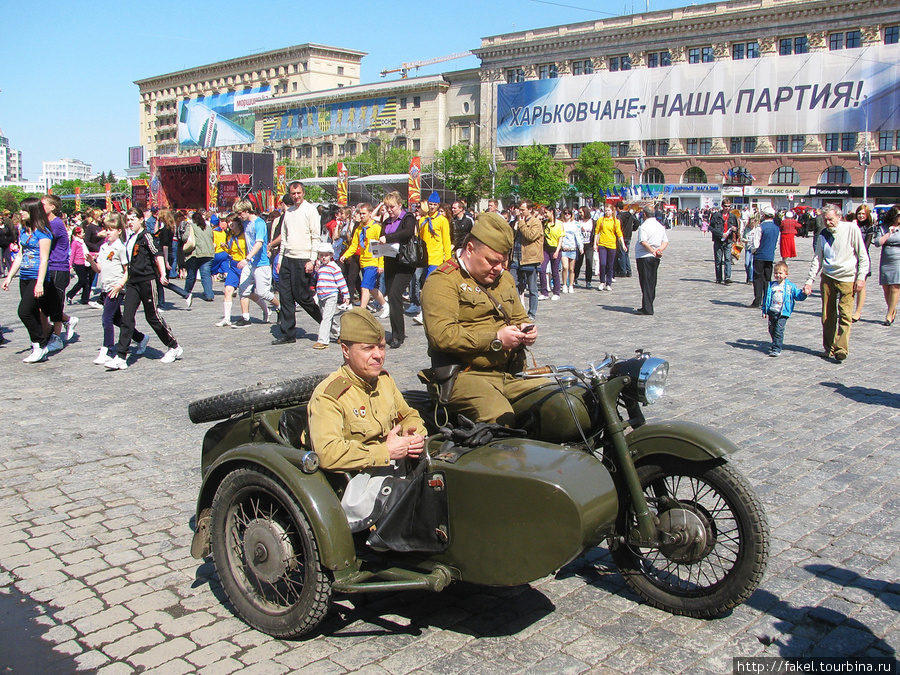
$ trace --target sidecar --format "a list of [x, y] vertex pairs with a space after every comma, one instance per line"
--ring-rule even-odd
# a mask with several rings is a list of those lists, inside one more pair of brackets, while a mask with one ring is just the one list
[[[582, 449], [523, 438], [502, 438], [443, 460], [441, 438], [430, 438], [426, 449], [430, 457], [429, 477], [439, 479], [441, 496], [447, 502], [446, 545], [441, 552], [377, 552], [364, 545], [365, 539], [352, 534], [339, 500], [346, 478], [318, 469], [315, 454], [302, 444], [306, 405], [301, 394], [293, 406], [236, 415], [211, 427], [204, 438], [201, 463], [203, 480], [197, 505], [197, 525], [191, 553], [199, 559], [212, 553], [224, 588], [241, 617], [259, 630], [283, 638], [308, 632], [326, 616], [332, 592], [351, 593], [413, 589], [441, 590], [454, 580], [496, 586], [525, 584], [554, 572], [613, 533], [619, 508], [616, 486], [604, 463]], [[309, 392], [319, 378], [310, 378]], [[587, 407], [582, 412], [589, 425]]]

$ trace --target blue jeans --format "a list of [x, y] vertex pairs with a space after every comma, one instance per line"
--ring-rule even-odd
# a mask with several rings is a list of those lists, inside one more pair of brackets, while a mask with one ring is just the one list
[[714, 248], [715, 266], [716, 282], [730, 281], [732, 269], [731, 243], [728, 240], [718, 241], [714, 239], [713, 242]]
[[770, 351], [780, 353], [783, 348], [784, 331], [788, 317], [780, 314], [774, 314], [770, 313], [768, 316], [769, 332], [772, 339], [772, 345]]
[[[617, 271], [619, 274], [632, 275], [632, 270], [629, 252], [622, 249], [618, 249], [617, 254]], [[631, 242], [630, 240], [625, 243], [628, 245], [628, 249], [631, 250]]]
[[534, 262], [533, 264], [519, 265], [517, 270], [518, 288], [524, 290], [527, 286], [529, 298], [528, 314], [531, 321], [535, 319], [538, 306], [538, 285], [537, 281], [539, 264]]
[[185, 261], [187, 272], [184, 291], [190, 295], [195, 284], [198, 270], [199, 270], [204, 300], [210, 301], [214, 299], [211, 275], [212, 264], [213, 258], [190, 258]]
[[178, 250], [181, 243], [174, 237], [171, 245], [169, 257], [170, 257], [169, 263], [171, 267], [168, 275], [170, 279], [176, 279], [179, 277], [177, 259], [178, 261]]

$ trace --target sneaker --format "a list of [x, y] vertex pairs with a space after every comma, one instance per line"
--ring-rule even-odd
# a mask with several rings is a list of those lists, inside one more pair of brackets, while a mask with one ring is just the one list
[[251, 321], [243, 317], [242, 317], [235, 321], [232, 325], [233, 328], [241, 328], [251, 326]]
[[588, 282], [587, 281], [585, 288], [589, 290], [593, 290], [593, 286], [592, 283]]
[[73, 300], [72, 298], [67, 296], [66, 299], [66, 304], [69, 305], [73, 304]]
[[107, 370], [125, 370], [128, 366], [126, 360], [117, 355], [111, 359], [104, 365]]
[[104, 365], [113, 359], [108, 355], [108, 350], [104, 347], [99, 350], [98, 356], [93, 360], [93, 364], [100, 365]]
[[336, 308], [340, 311], [348, 311], [352, 308], [352, 304], [348, 302], [347, 303], [339, 304]]
[[143, 338], [134, 349], [134, 355], [141, 355], [145, 353], [150, 337], [149, 335], [145, 334]]
[[229, 327], [233, 325], [229, 318], [224, 318], [215, 324], [215, 326], [220, 327]]
[[185, 303], [188, 308], [192, 307], [193, 298], [192, 293], [185, 298]]
[[423, 325], [424, 321], [423, 320], [422, 312], [420, 311], [417, 315], [412, 318], [413, 322], [418, 325]]
[[53, 353], [59, 351], [63, 349], [65, 345], [60, 336], [55, 334], [50, 338], [46, 346], [47, 353]]
[[420, 306], [412, 304], [413, 305], [409, 305], [405, 311], [406, 314], [414, 315], [419, 313], [421, 310]]
[[329, 345], [324, 343], [318, 342], [317, 342], [311, 347], [314, 349], [318, 350], [322, 350], [327, 349]]
[[390, 314], [390, 307], [388, 303], [384, 303], [381, 313], [377, 316], [382, 319], [386, 319], [389, 318]]
[[183, 354], [183, 349], [179, 346], [175, 346], [167, 351], [160, 360], [163, 363], [170, 363], [181, 357]]
[[781, 352], [780, 351], [772, 350], [768, 353], [768, 356], [773, 357], [777, 357], [779, 356]]
[[556, 294], [554, 294], [551, 298], [552, 301], [556, 301], [560, 299], [560, 296]]
[[66, 341], [71, 341], [75, 334], [75, 329], [79, 321], [79, 317], [72, 316], [64, 325], [66, 332]]
[[98, 302], [94, 301], [89, 301], [86, 305], [95, 309], [103, 309], [103, 305]]
[[45, 361], [49, 352], [47, 347], [42, 347], [38, 346], [33, 349], [32, 353], [25, 357], [23, 360], [24, 363], [34, 363], [38, 362]]
[[551, 297], [550, 296], [541, 294], [538, 298], [539, 301], [547, 300]]

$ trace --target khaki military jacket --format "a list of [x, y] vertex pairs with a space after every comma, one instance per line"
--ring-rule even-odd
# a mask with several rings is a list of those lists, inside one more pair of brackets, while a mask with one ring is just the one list
[[[426, 333], [430, 349], [455, 355], [475, 369], [490, 370], [505, 370], [509, 364], [512, 352], [508, 350], [492, 351], [490, 346], [498, 331], [506, 325], [503, 315], [475, 280], [453, 259], [438, 267], [428, 278], [422, 290], [421, 303]], [[504, 271], [488, 290], [495, 300], [504, 307], [514, 325], [521, 325], [527, 321], [527, 314], [519, 298], [514, 280], [509, 272]]]
[[313, 448], [319, 456], [322, 469], [338, 471], [355, 471], [389, 466], [390, 462], [389, 452], [385, 441], [390, 430], [399, 423], [404, 431], [414, 427], [418, 433], [426, 434], [425, 426], [417, 411], [406, 403], [391, 376], [382, 371], [374, 385], [369, 385], [345, 365], [322, 381], [313, 392], [308, 408], [309, 437]]
[[520, 258], [520, 264], [525, 265], [539, 263], [543, 262], [543, 244], [544, 238], [542, 221], [535, 216], [531, 216], [527, 221], [523, 220], [518, 220], [518, 227], [520, 234], [521, 253]]

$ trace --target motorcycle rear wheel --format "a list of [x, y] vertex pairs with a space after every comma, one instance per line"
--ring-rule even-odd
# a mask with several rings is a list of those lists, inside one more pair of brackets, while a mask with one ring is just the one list
[[274, 475], [264, 469], [240, 468], [227, 475], [222, 481], [213, 500], [211, 511], [211, 539], [213, 556], [222, 586], [238, 614], [249, 624], [260, 631], [277, 638], [297, 637], [315, 628], [325, 617], [330, 607], [331, 581], [319, 558], [316, 537], [301, 509], [292, 495]]
[[639, 478], [651, 511], [656, 516], [664, 515], [666, 509], [659, 506], [666, 498], [678, 500], [678, 511], [704, 533], [702, 550], [685, 550], [664, 552], [665, 546], [643, 547], [627, 543], [628, 535], [637, 525], [630, 501], [624, 505], [619, 518], [619, 532], [627, 541], [612, 550], [613, 558], [630, 588], [651, 605], [677, 615], [705, 618], [718, 616], [745, 601], [755, 590], [763, 578], [768, 556], [768, 529], [766, 516], [760, 501], [741, 474], [727, 464], [702, 464], [662, 462], [638, 467]]

